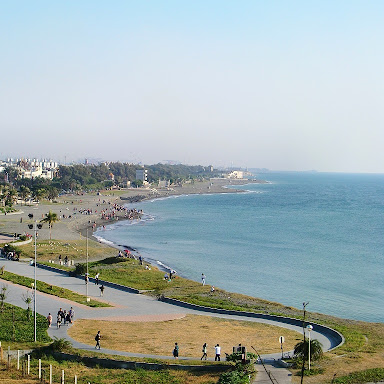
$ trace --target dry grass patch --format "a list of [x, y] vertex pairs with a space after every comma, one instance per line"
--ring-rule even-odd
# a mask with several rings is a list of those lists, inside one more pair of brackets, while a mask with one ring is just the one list
[[264, 324], [246, 321], [237, 321], [205, 316], [189, 315], [182, 319], [159, 322], [116, 322], [97, 320], [78, 320], [69, 330], [70, 336], [79, 341], [88, 344], [93, 344], [95, 335], [99, 329], [102, 335], [102, 347], [110, 349], [132, 352], [161, 355], [171, 355], [174, 343], [178, 342], [180, 349], [180, 356], [193, 357], [200, 357], [202, 346], [205, 341], [208, 345], [208, 357], [214, 357], [214, 345], [218, 343], [222, 346], [222, 354], [232, 352], [232, 347], [241, 343], [250, 349], [251, 345], [256, 346], [261, 353], [271, 353], [280, 351], [279, 336], [285, 336], [285, 350], [291, 350], [301, 336], [295, 332], [282, 328]]

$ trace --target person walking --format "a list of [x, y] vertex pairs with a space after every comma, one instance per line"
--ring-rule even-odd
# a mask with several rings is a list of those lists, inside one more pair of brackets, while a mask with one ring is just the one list
[[52, 316], [50, 312], [47, 317], [48, 325], [48, 327], [51, 327], [52, 323]]
[[104, 296], [103, 295], [105, 289], [104, 285], [102, 285], [99, 287], [100, 291], [100, 296]]
[[70, 317], [70, 323], [72, 324], [74, 320], [74, 317], [75, 313], [73, 309], [73, 307], [71, 307], [69, 311]]
[[221, 348], [218, 343], [215, 347], [215, 361], [220, 361], [221, 349]]
[[206, 361], [207, 359], [207, 345], [208, 344], [204, 343], [202, 349], [203, 355], [202, 355], [201, 359], [202, 361], [204, 357]]
[[100, 330], [99, 330], [96, 335], [95, 338], [96, 344], [95, 348], [97, 349], [98, 347], [99, 351], [101, 347], [100, 346], [101, 335]]
[[179, 347], [177, 342], [176, 341], [175, 346], [173, 350], [173, 355], [175, 359], [178, 359], [179, 353]]
[[202, 282], [203, 287], [205, 285], [206, 275], [205, 277], [204, 273], [202, 273], [202, 278], [201, 276]]
[[98, 285], [99, 283], [99, 275], [101, 274], [97, 273], [95, 276], [95, 284]]

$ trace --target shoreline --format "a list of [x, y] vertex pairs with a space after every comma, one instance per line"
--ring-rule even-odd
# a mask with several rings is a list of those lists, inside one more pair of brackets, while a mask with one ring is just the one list
[[[203, 191], [207, 184], [213, 184], [211, 180], [208, 182], [202, 182], [201, 188], [188, 189], [184, 187], [183, 191], [179, 190], [167, 191], [160, 190], [164, 193], [158, 193], [154, 195], [143, 195], [139, 194], [128, 198], [120, 197], [120, 204], [133, 204], [145, 201], [151, 201], [161, 199], [166, 199], [179, 196], [202, 195], [216, 194], [239, 193], [245, 193], [248, 191], [237, 189], [228, 188], [231, 186], [243, 186], [249, 184], [265, 184], [269, 182], [262, 180], [242, 179], [234, 180], [214, 179], [214, 181], [219, 182], [219, 185], [215, 185], [216, 188], [209, 188], [208, 191]], [[165, 264], [160, 260], [155, 259], [142, 256], [138, 250], [129, 245], [115, 243], [106, 239], [101, 236], [99, 238], [95, 236], [95, 232], [100, 231], [101, 228], [113, 225], [123, 221], [131, 221], [124, 217], [119, 217], [118, 220], [112, 221], [114, 222], [104, 221], [96, 222], [96, 228], [90, 234], [88, 231], [88, 238], [120, 251], [128, 250], [135, 253], [133, 256], [137, 259], [141, 256], [146, 263], [162, 271], [170, 273], [172, 271], [181, 277], [188, 278], [181, 275], [173, 268]], [[85, 238], [87, 235], [86, 228], [82, 228], [80, 232]]]
[[[75, 240], [88, 237], [102, 246], [119, 250], [127, 249], [134, 252], [138, 252], [130, 245], [113, 244], [99, 240], [94, 234], [98, 230], [104, 226], [112, 225], [130, 219], [124, 215], [126, 211], [117, 212], [113, 220], [102, 219], [100, 212], [104, 209], [108, 209], [115, 204], [122, 207], [128, 204], [134, 204], [144, 201], [190, 195], [238, 193], [246, 193], [246, 191], [228, 187], [235, 186], [243, 186], [249, 184], [267, 184], [267, 181], [255, 179], [212, 179], [204, 181], [198, 181], [194, 183], [164, 189], [146, 188], [132, 188], [120, 190], [106, 190], [99, 193], [90, 193], [68, 194], [60, 196], [55, 203], [45, 202], [29, 205], [18, 204], [14, 206], [18, 211], [13, 215], [0, 215], [0, 234], [32, 234], [28, 227], [32, 222], [41, 220], [49, 210], [56, 213], [60, 220], [52, 225], [52, 238], [60, 241]], [[169, 272], [173, 268], [157, 264], [162, 260], [146, 259], [151, 265]], [[50, 232], [45, 224], [39, 232], [39, 239], [50, 239]], [[28, 218], [29, 213], [34, 215], [32, 220]]]

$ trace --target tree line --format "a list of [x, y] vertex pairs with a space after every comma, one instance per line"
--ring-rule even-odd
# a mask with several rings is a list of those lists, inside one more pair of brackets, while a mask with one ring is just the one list
[[83, 191], [93, 191], [108, 188], [115, 186], [120, 187], [126, 187], [128, 181], [133, 186], [142, 186], [142, 181], [136, 179], [136, 170], [145, 169], [148, 171], [148, 183], [156, 183], [160, 180], [166, 180], [173, 184], [180, 184], [188, 180], [192, 181], [204, 179], [221, 174], [216, 170], [211, 171], [211, 167], [185, 165], [181, 164], [174, 165], [164, 164], [147, 165], [143, 166], [129, 163], [113, 162], [95, 165], [88, 165], [76, 164], [67, 166], [63, 165], [59, 166], [55, 176], [52, 180], [39, 177], [31, 178], [23, 178], [17, 167], [8, 167], [2, 172], [0, 172], [0, 207], [4, 212], [4, 207], [11, 207], [18, 198], [24, 201], [31, 199], [38, 201], [42, 199], [54, 200], [61, 193]]

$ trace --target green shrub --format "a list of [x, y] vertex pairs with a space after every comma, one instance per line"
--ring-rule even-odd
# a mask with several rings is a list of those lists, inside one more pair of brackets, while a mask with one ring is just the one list
[[20, 256], [22, 254], [22, 250], [21, 249], [10, 244], [6, 244], [3, 248], [4, 252], [8, 253], [9, 252], [13, 252], [18, 255]]
[[[237, 362], [232, 371], [221, 374], [219, 379], [218, 384], [248, 384], [251, 382], [250, 379], [255, 373], [255, 368], [253, 363], [242, 364], [241, 362]], [[227, 358], [228, 360], [228, 355]]]
[[54, 340], [50, 347], [54, 352], [68, 352], [72, 350], [72, 346], [71, 342], [63, 338], [60, 338], [54, 337]]
[[229, 371], [231, 372], [226, 372], [222, 374], [221, 374], [219, 379], [218, 384], [246, 384], [250, 383], [249, 378], [249, 376], [244, 374], [243, 372], [235, 371]]
[[86, 263], [76, 263], [74, 273], [76, 276], [83, 275], [87, 272], [87, 267]]

